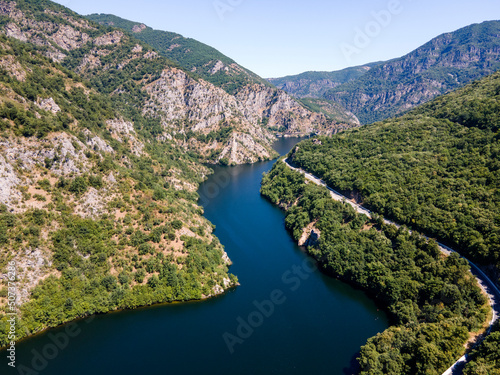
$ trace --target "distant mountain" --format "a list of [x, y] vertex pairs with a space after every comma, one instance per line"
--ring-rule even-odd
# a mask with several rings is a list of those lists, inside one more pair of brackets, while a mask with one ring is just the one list
[[373, 63], [360, 66], [352, 67], [337, 71], [329, 72], [325, 72], [311, 71], [295, 75], [278, 78], [268, 78], [267, 80], [279, 88], [293, 96], [299, 98], [309, 97], [314, 98], [319, 98], [323, 97], [324, 93], [330, 89], [359, 78], [373, 67], [381, 63]]
[[337, 122], [349, 124], [355, 126], [359, 126], [361, 125], [358, 118], [352, 113], [348, 111], [340, 105], [330, 100], [319, 98], [305, 97], [297, 100], [304, 105], [304, 106], [314, 112], [322, 113], [326, 118]]
[[[136, 38], [152, 46], [164, 56], [180, 65], [194, 77], [199, 77], [224, 90], [231, 95], [236, 95], [249, 85], [253, 85], [253, 91], [263, 91], [271, 93], [276, 91], [272, 79], [267, 81], [256, 74], [238, 64], [232, 59], [212, 47], [191, 38], [186, 38], [179, 34], [171, 32], [153, 29], [141, 23], [128, 20], [110, 14], [90, 14], [86, 18], [102, 25], [117, 27], [132, 33]], [[334, 128], [339, 129], [360, 125], [358, 119], [339, 105], [323, 100], [321, 106], [299, 100], [307, 109], [324, 115], [328, 122], [332, 122]], [[326, 78], [321, 80], [321, 84], [312, 82], [308, 85], [312, 88], [323, 86], [322, 92], [330, 88], [355, 78], [364, 73], [368, 67], [350, 68], [344, 72], [324, 73]], [[297, 98], [315, 95], [298, 95], [287, 86], [278, 88]], [[320, 79], [323, 73], [310, 72], [304, 75], [312, 75], [311, 79]], [[280, 127], [273, 127], [274, 130], [284, 128]], [[283, 99], [286, 95], [279, 94]], [[327, 81], [332, 83], [327, 85]]]
[[153, 29], [141, 23], [128, 20], [109, 14], [92, 14], [85, 17], [102, 25], [111, 26], [126, 30], [134, 35], [138, 39], [150, 45], [163, 55], [171, 60], [176, 62], [188, 71], [221, 88], [233, 95], [241, 86], [251, 84], [264, 84], [270, 86], [267, 82], [256, 74], [238, 64], [233, 60], [212, 47], [191, 38], [187, 38], [177, 33]]
[[381, 63], [372, 63], [366, 65], [348, 68], [339, 71], [327, 72], [319, 72], [311, 71], [296, 75], [279, 78], [268, 78], [267, 80], [279, 88], [296, 98], [310, 110], [324, 114], [328, 118], [333, 121], [350, 124], [354, 126], [360, 125], [360, 122], [356, 116], [342, 105], [326, 98], [325, 93], [330, 89], [335, 88], [344, 84], [355, 80], [361, 77], [373, 67]]
[[387, 118], [401, 113], [430, 100], [439, 95], [449, 92], [470, 82], [490, 74], [500, 69], [500, 21], [489, 21], [480, 24], [476, 24], [439, 36], [407, 55], [376, 66], [358, 78], [326, 91], [322, 97], [336, 102], [355, 114], [364, 124]]

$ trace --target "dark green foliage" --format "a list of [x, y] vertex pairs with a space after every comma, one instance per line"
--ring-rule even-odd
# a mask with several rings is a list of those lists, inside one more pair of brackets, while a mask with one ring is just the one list
[[154, 253], [154, 249], [153, 248], [150, 244], [146, 243], [142, 243], [142, 244], [138, 246], [138, 249], [139, 255], [145, 255], [147, 254]]
[[497, 323], [495, 332], [491, 333], [469, 356], [469, 361], [464, 370], [463, 375], [500, 375], [500, 336], [499, 325]]
[[486, 319], [486, 300], [470, 273], [468, 262], [454, 254], [444, 259], [435, 242], [429, 241], [415, 233], [411, 234], [403, 227], [399, 229], [376, 220], [370, 221], [366, 216], [357, 214], [351, 206], [333, 200], [326, 189], [310, 183], [305, 185], [303, 175], [288, 168], [282, 161], [278, 161], [270, 172], [263, 177], [261, 193], [273, 202], [287, 208], [285, 224], [296, 240], [302, 236], [303, 228], [313, 221], [320, 232], [319, 242], [308, 247], [309, 254], [315, 257], [326, 272], [361, 288], [385, 305], [393, 321], [393, 326], [384, 332], [370, 339], [362, 349], [359, 360], [363, 374], [439, 374], [463, 354], [463, 346], [468, 338], [468, 332], [478, 330]]
[[63, 270], [75, 265], [82, 266], [82, 261], [81, 256], [91, 256], [90, 259], [94, 264], [100, 267], [107, 267], [106, 262], [107, 256], [111, 255], [114, 251], [115, 246], [111, 239], [113, 235], [114, 224], [110, 221], [104, 220], [96, 221], [89, 219], [80, 219], [75, 217], [67, 221], [67, 228], [56, 231], [52, 235], [54, 258], [54, 262], [58, 270]]
[[[249, 84], [256, 83], [269, 85], [266, 81], [246, 69], [238, 66], [238, 70], [232, 70], [229, 75], [223, 70], [212, 75], [212, 70], [219, 60], [227, 66], [237, 64], [232, 60], [215, 49], [207, 45], [190, 38], [186, 38], [178, 34], [165, 31], [157, 30], [147, 27], [141, 31], [133, 33], [134, 37], [150, 45], [156, 49], [164, 56], [177, 63], [189, 72], [195, 71], [196, 76], [199, 76], [211, 83], [222, 88], [232, 95], [242, 87]], [[113, 15], [103, 14], [92, 14], [85, 17], [102, 25], [112, 25], [132, 33], [134, 27], [140, 26], [140, 23], [126, 20]]]
[[98, 175], [99, 176], [90, 175], [88, 178], [88, 185], [97, 189], [101, 188], [103, 185], [103, 183], [102, 176]]
[[[50, 132], [68, 129], [72, 120], [68, 115], [74, 116], [81, 126], [96, 130], [101, 128], [105, 119], [116, 117], [116, 113], [112, 106], [111, 99], [91, 91], [87, 96], [82, 88], [73, 88], [68, 91], [65, 87], [65, 79], [73, 77], [73, 73], [60, 66], [56, 65], [42, 55], [34, 53], [32, 45], [7, 38], [0, 34], [0, 41], [13, 49], [0, 49], [0, 55], [15, 55], [17, 61], [29, 70], [24, 80], [18, 80], [0, 69], [0, 81], [9, 86], [15, 93], [34, 102], [45, 99], [52, 98], [62, 110], [56, 114], [42, 110], [32, 103], [28, 109], [19, 104], [9, 101], [4, 102], [0, 107], [0, 116], [11, 121], [13, 125], [9, 122], [3, 122], [3, 128], [12, 127], [15, 134], [27, 137], [35, 136], [42, 138]], [[46, 164], [47, 169], [51, 166], [51, 161], [47, 159]], [[54, 64], [57, 70], [51, 69]], [[35, 113], [39, 114], [38, 118]]]
[[473, 83], [462, 89], [439, 98], [415, 110], [414, 113], [432, 116], [441, 119], [446, 119], [470, 128], [478, 128], [482, 130], [489, 130], [495, 133], [500, 129], [500, 83], [498, 73], [488, 78]]
[[86, 179], [84, 177], [78, 176], [73, 179], [68, 188], [69, 191], [78, 195], [82, 194], [86, 191], [88, 186], [87, 183]]
[[498, 108], [500, 87], [500, 74], [496, 73], [472, 85], [434, 101], [399, 119], [371, 125], [328, 138], [321, 137], [321, 146], [310, 141], [302, 142], [292, 157], [295, 164], [320, 177], [332, 187], [357, 196], [374, 211], [450, 244], [465, 255], [480, 263], [500, 265], [500, 162], [500, 139], [497, 133], [500, 116]]
[[183, 225], [182, 221], [181, 221], [177, 219], [175, 220], [171, 223], [172, 228], [178, 230], [182, 228], [183, 226]]

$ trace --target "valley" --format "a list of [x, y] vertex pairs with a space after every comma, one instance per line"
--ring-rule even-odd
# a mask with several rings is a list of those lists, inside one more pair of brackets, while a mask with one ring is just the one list
[[[500, 21], [486, 21], [441, 34], [406, 55], [333, 71], [313, 71], [267, 80], [212, 46], [174, 31], [159, 30], [143, 22], [96, 11], [84, 16], [49, 0], [0, 0], [0, 348], [0, 372], [23, 374], [195, 373], [240, 374], [442, 374], [461, 358], [463, 375], [499, 373], [500, 365], [497, 288], [500, 284], [500, 116]], [[235, 19], [219, 20], [218, 28], [234, 25], [252, 3], [233, 8]], [[271, 36], [283, 39], [288, 32], [281, 29]], [[272, 61], [273, 51], [261, 59]], [[192, 9], [193, 17], [203, 8]]]

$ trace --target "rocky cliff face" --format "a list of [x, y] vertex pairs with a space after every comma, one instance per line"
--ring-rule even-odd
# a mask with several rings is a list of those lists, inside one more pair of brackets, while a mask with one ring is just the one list
[[325, 99], [324, 95], [328, 90], [336, 88], [347, 82], [355, 80], [364, 74], [378, 63], [349, 68], [338, 71], [328, 72], [307, 72], [297, 75], [278, 78], [270, 78], [267, 80], [280, 89], [297, 98], [309, 109], [315, 112], [322, 113], [330, 120], [336, 123], [349, 124], [351, 127], [360, 125], [359, 121], [356, 116], [341, 105]]
[[144, 115], [155, 116], [159, 117], [165, 130], [162, 136], [176, 141], [179, 146], [189, 150], [196, 150], [208, 160], [215, 162], [219, 162], [224, 159], [225, 163], [235, 164], [250, 163], [260, 160], [267, 159], [277, 156], [270, 146], [275, 138], [271, 132], [258, 124], [263, 115], [251, 110], [247, 110], [239, 100], [233, 96], [203, 80], [195, 80], [180, 69], [169, 68], [162, 71], [160, 78], [145, 86], [145, 90], [149, 95], [144, 108]]
[[255, 84], [256, 85], [246, 86], [235, 95], [241, 104], [241, 109], [246, 116], [256, 116], [261, 123], [267, 122], [267, 126], [285, 136], [297, 136], [309, 134], [314, 132], [322, 134], [330, 134], [338, 129], [340, 125], [326, 119], [325, 115], [309, 111], [293, 99], [285, 92], [267, 86]]
[[[211, 114], [223, 109], [217, 107], [218, 94], [209, 84], [191, 79], [181, 70], [173, 68], [149, 48], [137, 44], [121, 31], [93, 29], [69, 14], [58, 12], [59, 6], [43, 1], [30, 3], [31, 10], [15, 8], [13, 1], [0, 3], [0, 11], [9, 17], [0, 40], [0, 210], [0, 347], [6, 346], [7, 263], [14, 262], [16, 270], [19, 338], [82, 316], [159, 302], [202, 298], [220, 293], [237, 283], [234, 277], [229, 278], [228, 269], [229, 260], [197, 202], [196, 188], [210, 171], [182, 151], [174, 141], [160, 139], [167, 131], [167, 121], [191, 117], [204, 126], [217, 126], [210, 121]], [[168, 77], [173, 80], [166, 91], [170, 98], [165, 108], [165, 128], [155, 119], [141, 116], [152, 100], [154, 83]], [[235, 160], [244, 160], [247, 155], [265, 155], [265, 146], [251, 145], [258, 133], [246, 134], [242, 128], [232, 134], [230, 156]], [[119, 80], [107, 95], [100, 93], [98, 83], [104, 77]], [[187, 100], [185, 113], [180, 108], [177, 117], [168, 117], [167, 105], [180, 105]], [[220, 101], [228, 107], [228, 114], [237, 112], [229, 98]], [[25, 14], [47, 5], [51, 7], [30, 18]], [[166, 268], [173, 279], [186, 284], [182, 289], [166, 277]], [[158, 65], [166, 71], [165, 75], [153, 76]], [[98, 77], [90, 83], [77, 73], [81, 71], [87, 78]], [[84, 48], [78, 46], [78, 37], [86, 40]], [[90, 61], [91, 56], [95, 57], [93, 64], [82, 65], [82, 61]], [[44, 36], [44, 22], [50, 22], [45, 27], [52, 32]], [[152, 113], [159, 118], [161, 111], [157, 109]], [[44, 44], [50, 38], [53, 49]], [[132, 70], [141, 72], [132, 78]]]
[[[54, 10], [35, 11], [16, 6], [16, 2], [0, 1], [0, 14], [10, 18], [2, 32], [21, 41], [34, 43], [48, 57], [59, 62], [88, 79], [108, 95], [130, 96], [130, 100], [139, 101], [136, 105], [143, 107], [143, 115], [160, 120], [163, 128], [157, 138], [174, 142], [184, 150], [198, 153], [206, 162], [238, 164], [273, 158], [277, 156], [271, 147], [276, 135], [301, 136], [313, 133], [329, 134], [346, 126], [327, 119], [324, 115], [312, 112], [299, 104], [284, 92], [265, 84], [247, 82], [228, 92], [228, 90], [191, 75], [189, 71], [174, 66], [150, 47], [119, 30], [98, 25], [69, 12]], [[207, 74], [211, 77], [223, 73], [228, 79], [243, 69], [236, 64], [217, 60]], [[137, 89], [143, 93], [131, 92]], [[244, 74], [250, 78], [251, 73]]]
[[325, 98], [335, 101], [354, 113], [364, 123], [380, 120], [403, 112], [428, 101], [439, 95], [443, 94], [466, 84], [473, 80], [492, 73], [500, 68], [500, 22], [492, 21], [467, 27], [454, 32], [441, 35], [406, 56], [376, 66], [356, 80], [346, 83], [328, 91], [324, 94]]
[[[264, 85], [256, 84], [243, 87], [233, 96], [201, 79], [196, 80], [180, 69], [168, 68], [163, 71], [160, 78], [144, 86], [149, 96], [144, 109], [144, 115], [160, 116], [165, 132], [162, 136], [177, 140], [179, 145], [188, 149], [198, 151], [209, 160], [233, 164], [250, 163], [275, 157], [275, 153], [270, 146], [275, 139], [274, 132], [289, 136], [299, 136], [315, 132], [323, 134], [332, 133], [337, 127], [322, 115], [308, 111], [285, 93]], [[226, 129], [229, 137], [216, 136]]]

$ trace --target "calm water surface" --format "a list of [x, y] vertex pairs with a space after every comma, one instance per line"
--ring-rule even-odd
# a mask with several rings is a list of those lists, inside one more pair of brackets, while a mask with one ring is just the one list
[[[217, 226], [215, 232], [234, 264], [230, 271], [238, 276], [241, 286], [221, 296], [205, 301], [164, 305], [98, 316], [63, 326], [17, 344], [17, 370], [12, 372], [6, 365], [5, 352], [0, 352], [0, 374], [98, 375], [103, 374], [231, 374], [350, 374], [352, 363], [360, 346], [370, 337], [386, 328], [388, 323], [384, 313], [377, 310], [375, 304], [362, 293], [313, 269], [306, 255], [295, 244], [284, 228], [284, 213], [258, 195], [262, 173], [272, 168], [273, 162], [263, 162], [257, 164], [233, 167], [215, 167], [215, 172], [200, 188], [201, 203], [205, 208], [205, 216]], [[283, 139], [274, 144], [277, 151], [284, 155], [295, 145], [297, 139]], [[53, 342], [59, 337], [59, 349]], [[70, 335], [60, 335], [66, 330]]]

